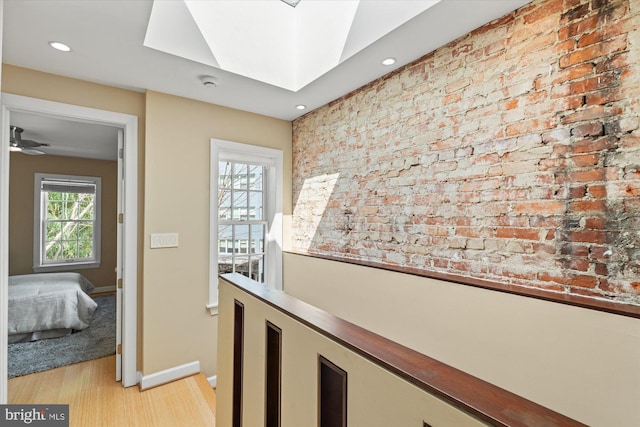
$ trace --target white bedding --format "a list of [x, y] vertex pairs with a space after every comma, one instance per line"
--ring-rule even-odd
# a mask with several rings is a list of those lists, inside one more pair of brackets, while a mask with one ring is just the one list
[[93, 314], [97, 307], [97, 303], [87, 294], [93, 291], [94, 287], [88, 280], [78, 273], [68, 273], [47, 273], [23, 275], [9, 277], [8, 322], [9, 343], [14, 342], [59, 336], [67, 334], [74, 330], [82, 330], [89, 326]]

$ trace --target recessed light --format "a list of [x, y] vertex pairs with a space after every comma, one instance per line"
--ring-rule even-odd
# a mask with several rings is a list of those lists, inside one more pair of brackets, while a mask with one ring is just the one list
[[67, 52], [71, 51], [71, 48], [67, 45], [63, 43], [55, 41], [50, 41], [49, 44], [51, 47], [55, 49], [63, 52]]
[[305, 110], [307, 108], [306, 105], [300, 104], [296, 106], [296, 109], [299, 110]]
[[385, 58], [382, 62], [382, 64], [386, 66], [393, 65], [396, 61], [396, 59], [392, 57], [387, 57], [389, 58]]

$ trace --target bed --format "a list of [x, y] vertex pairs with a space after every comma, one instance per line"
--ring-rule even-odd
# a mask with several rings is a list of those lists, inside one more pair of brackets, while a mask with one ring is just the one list
[[94, 289], [93, 284], [79, 273], [60, 272], [62, 273], [45, 273], [10, 276], [8, 290], [8, 343], [25, 342], [48, 338], [53, 338], [67, 335], [76, 330], [81, 330], [88, 327], [97, 305], [89, 295]]

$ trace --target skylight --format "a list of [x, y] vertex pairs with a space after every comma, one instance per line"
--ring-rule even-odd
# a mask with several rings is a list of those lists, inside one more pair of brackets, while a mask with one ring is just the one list
[[439, 2], [441, 0], [378, 0], [374, 1], [344, 0], [285, 1], [298, 5], [294, 8], [282, 7], [282, 0], [218, 0], [214, 1], [192, 0], [161, 1], [155, 0], [143, 45], [162, 51], [293, 91], [299, 90], [388, 33]]
[[283, 2], [295, 8], [301, 0], [280, 0]]

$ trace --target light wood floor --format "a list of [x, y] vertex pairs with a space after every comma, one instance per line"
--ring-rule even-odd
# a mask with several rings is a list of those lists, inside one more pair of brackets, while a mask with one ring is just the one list
[[120, 427], [147, 426], [157, 427], [162, 426], [215, 426], [215, 393], [203, 375], [199, 374], [141, 392], [137, 386], [124, 388], [115, 379], [115, 355], [81, 363], [44, 372], [11, 379], [8, 383], [8, 403], [19, 404], [69, 404], [70, 420], [70, 427], [81, 427], [116, 426]]

